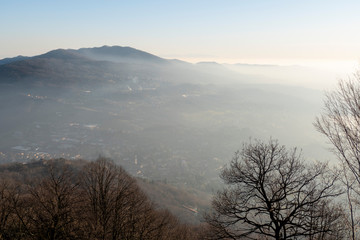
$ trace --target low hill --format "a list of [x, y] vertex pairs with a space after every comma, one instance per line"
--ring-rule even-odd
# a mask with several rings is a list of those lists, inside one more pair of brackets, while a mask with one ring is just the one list
[[[194, 189], [190, 187], [187, 188], [178, 186], [174, 186], [161, 182], [150, 181], [138, 178], [137, 182], [139, 186], [153, 202], [158, 210], [159, 209], [168, 210], [177, 217], [184, 223], [193, 224], [198, 224], [201, 222], [203, 214], [210, 206], [210, 194], [205, 193]], [[0, 176], [2, 180], [14, 180], [19, 183], [26, 184], [30, 184], [35, 182], [47, 175], [50, 167], [58, 170], [59, 171], [67, 167], [76, 175], [80, 175], [83, 169], [89, 162], [89, 161], [84, 160], [51, 159], [53, 160], [39, 160], [26, 163], [20, 163], [0, 164]], [[74, 181], [78, 181], [75, 178]]]

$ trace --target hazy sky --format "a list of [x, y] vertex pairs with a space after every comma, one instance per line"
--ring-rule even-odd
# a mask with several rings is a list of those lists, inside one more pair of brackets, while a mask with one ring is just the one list
[[291, 61], [295, 59], [302, 60], [313, 60], [324, 59], [357, 61], [360, 57], [360, 0], [354, 0], [205, 0], [153, 1], [87, 0], [63, 0], [59, 1], [39, 0], [0, 0], [0, 58], [11, 57], [18, 55], [37, 55], [56, 48], [74, 48], [110, 45], [131, 46], [163, 57], [193, 60], [213, 59], [222, 62]]

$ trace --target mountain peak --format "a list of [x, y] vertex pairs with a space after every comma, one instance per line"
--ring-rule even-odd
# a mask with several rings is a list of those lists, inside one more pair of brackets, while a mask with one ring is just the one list
[[75, 51], [82, 55], [95, 60], [119, 62], [136, 63], [150, 62], [153, 63], [165, 63], [168, 61], [162, 58], [161, 58], [149, 53], [133, 48], [129, 47], [113, 46], [108, 46], [104, 45], [106, 46], [91, 48], [82, 48]]
[[53, 50], [41, 55], [36, 56], [36, 58], [52, 58], [68, 60], [81, 58], [85, 58], [76, 52], [71, 50], [59, 49], [55, 49], [57, 50]]
[[[123, 75], [118, 73], [128, 71], [128, 72], [137, 71], [132, 74], [137, 74], [141, 71], [145, 71], [159, 67], [167, 66], [171, 65], [172, 61], [161, 58], [146, 52], [129, 47], [111, 46], [101, 46], [103, 47], [74, 49], [58, 49], [36, 56], [27, 58], [21, 61], [22, 58], [16, 59], [10, 59], [9, 63], [0, 64], [0, 82], [10, 82], [21, 81], [25, 79], [30, 79], [49, 84], [57, 85], [72, 84], [80, 84], [84, 82], [103, 82], [116, 80], [120, 81], [124, 81]], [[25, 80], [30, 83], [32, 81]]]

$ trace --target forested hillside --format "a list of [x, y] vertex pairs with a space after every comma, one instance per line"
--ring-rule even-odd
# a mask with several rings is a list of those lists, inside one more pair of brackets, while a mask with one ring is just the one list
[[182, 223], [166, 209], [157, 207], [139, 187], [136, 180], [127, 174], [121, 167], [117, 166], [110, 160], [103, 158], [99, 158], [95, 162], [77, 161], [71, 161], [63, 159], [37, 161], [27, 164], [18, 164], [0, 165], [1, 180], [0, 185], [0, 239], [201, 239], [202, 229], [201, 225], [193, 225]]

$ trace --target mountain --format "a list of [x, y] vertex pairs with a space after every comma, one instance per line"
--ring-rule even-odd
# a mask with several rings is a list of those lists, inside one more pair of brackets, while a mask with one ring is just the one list
[[136, 63], [140, 64], [149, 63], [154, 63], [161, 64], [168, 63], [168, 60], [161, 58], [146, 52], [129, 47], [125, 47], [115, 46], [111, 47], [107, 46], [95, 48], [82, 48], [78, 50], [74, 50], [74, 52], [78, 53], [91, 59], [101, 61], [109, 61], [123, 63]]
[[87, 87], [99, 84], [103, 86], [108, 85], [118, 84], [122, 85], [124, 89], [145, 88], [153, 88], [159, 85], [159, 82], [178, 83], [214, 83], [220, 79], [225, 82], [253, 81], [254, 79], [244, 77], [218, 64], [216, 68], [212, 65], [204, 67], [203, 64], [193, 65], [185, 62], [174, 60], [167, 60], [145, 52], [133, 48], [116, 46], [110, 47], [104, 46], [97, 48], [82, 48], [77, 50], [69, 49], [57, 49], [44, 54], [0, 65], [0, 83], [11, 84], [19, 83], [33, 86], [80, 87]]
[[[146, 53], [134, 49], [114, 47], [115, 53], [109, 55], [109, 46], [95, 49], [67, 50], [60, 49], [51, 51], [41, 55], [30, 58], [10, 62], [6, 64], [0, 65], [0, 78], [1, 82], [14, 83], [14, 82], [37, 83], [48, 85], [59, 85], [63, 86], [67, 84], [89, 84], [97, 82], [105, 82], [111, 80], [121, 80], [131, 71], [131, 66], [135, 62], [139, 62], [152, 64], [161, 62], [161, 59]], [[103, 60], [110, 57], [120, 59], [130, 59], [134, 60], [122, 64]], [[122, 74], [126, 72], [124, 77]]]
[[3, 59], [0, 60], [0, 65], [8, 64], [9, 63], [16, 62], [22, 60], [28, 59], [30, 57], [27, 57], [19, 55], [19, 56], [11, 58], [7, 58]]
[[212, 67], [218, 67], [223, 68], [224, 66], [216, 62], [198, 62], [197, 65]]

